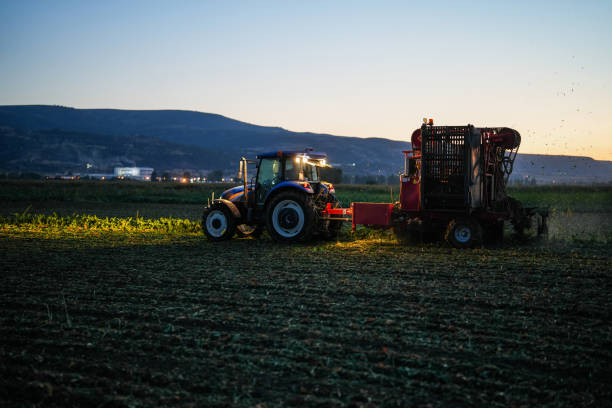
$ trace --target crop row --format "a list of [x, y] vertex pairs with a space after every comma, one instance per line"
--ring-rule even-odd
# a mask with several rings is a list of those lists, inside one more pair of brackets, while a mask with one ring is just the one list
[[184, 219], [162, 217], [157, 219], [143, 218], [98, 217], [94, 215], [84, 215], [60, 216], [56, 214], [49, 215], [24, 213], [18, 213], [11, 217], [0, 217], [0, 229], [15, 229], [29, 231], [53, 230], [72, 231], [89, 231], [122, 232], [130, 233], [137, 232], [176, 233], [197, 233], [202, 231], [200, 223]]

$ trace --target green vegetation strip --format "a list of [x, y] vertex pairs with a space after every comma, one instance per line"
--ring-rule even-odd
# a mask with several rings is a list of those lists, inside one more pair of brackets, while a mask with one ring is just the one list
[[48, 229], [71, 231], [94, 231], [117, 232], [126, 232], [130, 233], [139, 232], [170, 233], [180, 234], [201, 232], [201, 226], [198, 222], [194, 222], [186, 219], [168, 218], [148, 219], [127, 217], [129, 218], [108, 217], [102, 218], [92, 215], [79, 215], [65, 216], [22, 213], [24, 214], [16, 214], [12, 217], [0, 217], [0, 230], [19, 230], [34, 231]]

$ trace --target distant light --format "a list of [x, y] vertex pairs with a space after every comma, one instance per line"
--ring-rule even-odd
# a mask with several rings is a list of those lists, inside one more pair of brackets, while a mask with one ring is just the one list
[[182, 178], [181, 181], [181, 183], [187, 183], [187, 178]]

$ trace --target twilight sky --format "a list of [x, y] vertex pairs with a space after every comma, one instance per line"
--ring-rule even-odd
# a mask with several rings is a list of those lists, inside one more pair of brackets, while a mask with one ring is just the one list
[[523, 134], [522, 153], [582, 155], [612, 161], [612, 1], [472, 1], [468, 2], [354, 1], [20, 1], [0, 1], [0, 104], [56, 104], [81, 108], [184, 109], [216, 113], [255, 124], [280, 126], [290, 130], [408, 140], [412, 130], [420, 126], [423, 117], [433, 117], [438, 125], [471, 123], [480, 126], [510, 126]]

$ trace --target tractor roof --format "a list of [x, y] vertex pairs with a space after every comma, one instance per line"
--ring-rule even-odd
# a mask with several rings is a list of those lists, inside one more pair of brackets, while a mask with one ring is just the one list
[[299, 151], [276, 151], [274, 152], [270, 152], [259, 154], [257, 157], [258, 159], [265, 158], [283, 157], [283, 156], [287, 157], [300, 156], [304, 155], [309, 157], [313, 159], [326, 159], [327, 155], [321, 152]]

